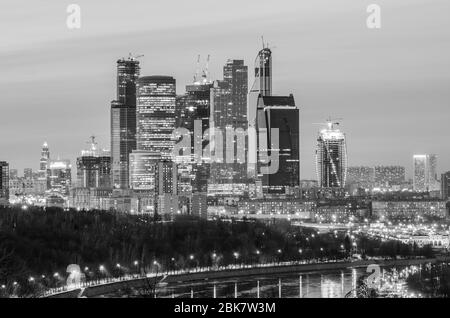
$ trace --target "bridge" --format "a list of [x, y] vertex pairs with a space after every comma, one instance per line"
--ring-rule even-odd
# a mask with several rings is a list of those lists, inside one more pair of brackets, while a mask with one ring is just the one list
[[218, 267], [201, 267], [182, 270], [167, 271], [162, 273], [156, 273], [128, 275], [115, 278], [111, 277], [87, 282], [83, 282], [78, 285], [66, 286], [47, 290], [42, 297], [55, 298], [98, 297], [125, 288], [142, 288], [149, 285], [157, 286], [160, 283], [195, 282], [221, 279], [245, 277], [263, 275], [273, 275], [302, 272], [313, 272], [351, 268], [366, 267], [372, 264], [377, 264], [381, 266], [406, 266], [437, 262], [437, 259], [412, 258], [414, 259], [363, 260], [340, 260], [324, 262], [310, 261], [298, 261], [277, 263], [257, 264], [250, 265], [244, 264], [240, 264]]

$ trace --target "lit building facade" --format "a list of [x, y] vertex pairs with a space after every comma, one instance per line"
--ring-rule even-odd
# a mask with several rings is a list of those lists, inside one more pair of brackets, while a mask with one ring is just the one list
[[450, 172], [447, 172], [441, 175], [441, 196], [443, 200], [449, 201], [450, 199]]
[[394, 219], [407, 219], [412, 220], [421, 217], [427, 216], [443, 218], [447, 218], [446, 202], [437, 200], [426, 200], [414, 201], [372, 201], [372, 216], [377, 218]]
[[413, 186], [415, 191], [439, 191], [440, 188], [437, 176], [437, 156], [433, 154], [426, 154], [422, 155], [413, 155], [414, 171]]
[[254, 73], [254, 82], [248, 94], [248, 143], [248, 156], [247, 173], [250, 178], [257, 178], [258, 172], [259, 144], [259, 139], [258, 135], [259, 130], [258, 119], [258, 104], [260, 97], [272, 95], [272, 51], [267, 47], [263, 46], [263, 49], [259, 51], [255, 60]]
[[111, 149], [112, 171], [112, 184], [114, 188], [127, 189], [129, 185], [129, 154], [136, 149], [136, 82], [140, 73], [139, 61], [131, 57], [127, 59], [122, 58], [117, 61], [117, 99], [111, 102]]
[[95, 152], [82, 152], [82, 156], [77, 159], [77, 187], [98, 188], [111, 188], [111, 156], [102, 153], [98, 154]]
[[174, 77], [164, 76], [148, 76], [139, 78], [137, 82], [137, 106], [136, 110], [137, 126], [137, 149], [140, 151], [160, 152], [162, 159], [171, 159], [174, 142], [172, 135], [176, 125], [175, 120], [176, 94], [176, 83]]
[[52, 194], [58, 194], [62, 196], [67, 197], [69, 193], [71, 185], [71, 167], [70, 160], [51, 160], [47, 169], [48, 183], [47, 187]]
[[42, 183], [46, 182], [44, 183], [48, 184], [47, 178], [48, 179], [47, 173], [49, 165], [50, 159], [50, 152], [49, 147], [47, 142], [44, 142], [41, 152], [40, 165], [39, 167], [38, 178], [41, 182]]
[[3, 205], [8, 205], [9, 201], [9, 165], [8, 163], [4, 161], [0, 161], [0, 206]]
[[349, 186], [352, 186], [360, 188], [371, 189], [373, 185], [374, 181], [374, 168], [365, 166], [356, 166], [352, 167], [348, 167], [347, 178], [346, 184]]
[[242, 200], [238, 202], [238, 208], [237, 213], [240, 215], [255, 218], [288, 218], [293, 220], [298, 219], [303, 220], [312, 218], [316, 209], [316, 203], [311, 201], [312, 202], [289, 199], [259, 199], [257, 200]]
[[157, 178], [157, 192], [159, 195], [166, 194], [170, 194], [177, 195], [178, 187], [177, 180], [177, 176], [178, 172], [176, 163], [166, 160], [164, 161], [158, 161], [157, 166], [156, 174]]
[[380, 187], [389, 187], [397, 185], [397, 186], [401, 185], [405, 183], [405, 167], [399, 166], [374, 166], [374, 178], [375, 186]]
[[330, 121], [327, 124], [327, 128], [320, 131], [317, 142], [316, 155], [316, 169], [319, 186], [323, 188], [341, 188], [345, 187], [347, 175], [347, 150], [345, 134], [333, 126], [336, 124]]
[[157, 171], [158, 161], [162, 159], [160, 153], [156, 152], [143, 151], [135, 150], [130, 155], [130, 186], [131, 190], [148, 192], [152, 196], [156, 195], [157, 175]]

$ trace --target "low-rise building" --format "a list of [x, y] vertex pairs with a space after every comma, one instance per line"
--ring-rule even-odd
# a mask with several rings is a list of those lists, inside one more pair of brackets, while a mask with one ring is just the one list
[[372, 216], [378, 218], [394, 219], [398, 218], [405, 219], [413, 219], [426, 216], [433, 217], [443, 218], [447, 217], [446, 202], [439, 200], [420, 200], [416, 201], [372, 201]]

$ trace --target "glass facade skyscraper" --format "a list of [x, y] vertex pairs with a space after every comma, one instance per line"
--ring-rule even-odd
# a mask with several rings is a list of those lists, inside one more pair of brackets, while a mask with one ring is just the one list
[[[262, 131], [259, 135], [259, 148], [260, 156], [267, 148], [267, 155], [270, 156], [270, 166], [278, 166], [276, 173], [269, 173], [265, 174], [260, 172], [258, 175], [262, 182], [263, 192], [269, 194], [287, 194], [292, 195], [295, 189], [300, 187], [300, 156], [299, 113], [299, 109], [295, 104], [293, 95], [287, 96], [260, 96], [258, 104], [258, 127]], [[278, 136], [275, 134], [274, 129], [278, 129]], [[274, 148], [278, 143], [278, 149]], [[278, 137], [278, 141], [274, 139]]]
[[415, 191], [438, 191], [440, 187], [437, 178], [437, 156], [433, 154], [425, 154], [421, 155], [413, 155], [414, 171], [413, 186]]
[[345, 134], [333, 126], [336, 124], [330, 121], [327, 124], [327, 128], [320, 131], [317, 142], [316, 155], [316, 169], [319, 186], [323, 188], [341, 188], [345, 187], [347, 174], [347, 151]]
[[122, 58], [117, 61], [117, 99], [111, 102], [111, 149], [112, 171], [112, 185], [116, 188], [127, 189], [129, 186], [129, 154], [136, 149], [136, 82], [140, 73], [139, 61], [131, 57], [127, 59]]
[[137, 103], [136, 116], [137, 124], [137, 149], [140, 151], [147, 151], [160, 153], [163, 160], [171, 159], [174, 142], [172, 135], [176, 125], [175, 120], [176, 94], [176, 83], [174, 77], [164, 76], [147, 76], [139, 78], [137, 82]]
[[130, 188], [134, 190], [148, 193], [149, 197], [155, 195], [157, 181], [156, 176], [158, 161], [162, 159], [160, 153], [155, 152], [135, 150], [130, 155]]
[[[190, 179], [191, 187], [191, 192], [207, 192], [207, 185], [210, 174], [210, 164], [208, 158], [201, 162], [195, 162], [195, 148], [197, 147], [202, 149], [207, 145], [208, 141], [202, 141], [203, 134], [210, 128], [211, 110], [211, 90], [215, 85], [204, 77], [202, 81], [198, 81], [186, 86], [186, 94], [178, 97], [178, 106], [177, 113], [181, 116], [178, 121], [180, 128], [185, 128], [189, 131], [191, 139], [191, 163], [184, 163], [179, 166], [180, 181], [179, 186], [188, 191], [188, 179]], [[194, 128], [196, 120], [199, 124], [198, 130]], [[195, 144], [196, 141], [201, 141], [198, 145]], [[180, 191], [182, 193], [187, 191]]]
[[263, 47], [263, 49], [259, 51], [255, 61], [254, 76], [255, 76], [253, 84], [248, 95], [248, 126], [249, 130], [248, 137], [248, 158], [247, 173], [250, 178], [256, 178], [258, 173], [259, 143], [258, 132], [259, 129], [258, 124], [258, 104], [260, 96], [272, 96], [272, 53], [269, 48]]

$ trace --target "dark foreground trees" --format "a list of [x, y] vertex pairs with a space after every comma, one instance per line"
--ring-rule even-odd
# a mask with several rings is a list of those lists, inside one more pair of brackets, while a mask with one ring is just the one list
[[[290, 223], [281, 221], [264, 223], [248, 220], [223, 220], [207, 221], [181, 215], [172, 222], [155, 221], [153, 217], [121, 214], [101, 211], [67, 211], [51, 208], [30, 208], [26, 210], [12, 207], [0, 209], [0, 284], [24, 293], [34, 289], [38, 290], [65, 285], [67, 276], [66, 269], [69, 264], [79, 264], [87, 280], [155, 270], [162, 271], [201, 266], [219, 266], [238, 263], [277, 262], [307, 258], [322, 259], [332, 259], [348, 257], [351, 243], [344, 233], [340, 234], [329, 233], [320, 235], [313, 230], [291, 226]], [[364, 248], [364, 255], [422, 255], [424, 251], [398, 243], [389, 243], [358, 237], [357, 247]]]

